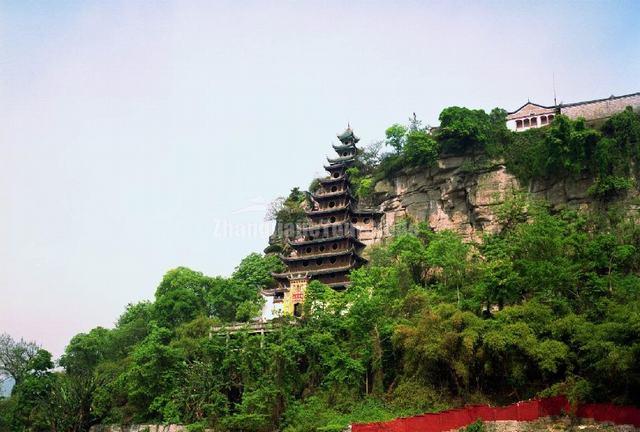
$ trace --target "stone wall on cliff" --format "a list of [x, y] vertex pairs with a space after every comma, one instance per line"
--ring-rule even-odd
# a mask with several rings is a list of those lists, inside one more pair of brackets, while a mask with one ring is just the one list
[[[500, 229], [495, 209], [522, 186], [500, 161], [484, 161], [481, 167], [469, 156], [441, 158], [435, 168], [404, 170], [390, 179], [382, 180], [375, 185], [374, 202], [384, 214], [381, 222], [372, 236], [372, 243], [390, 235], [390, 229], [400, 219], [406, 217], [416, 222], [425, 222], [436, 231], [451, 229], [463, 236], [467, 240], [479, 240], [483, 233], [494, 233]], [[593, 180], [588, 178], [578, 179], [546, 180], [535, 181], [523, 186], [533, 197], [546, 200], [554, 210], [570, 207], [575, 208], [585, 208], [595, 204], [587, 192]]]

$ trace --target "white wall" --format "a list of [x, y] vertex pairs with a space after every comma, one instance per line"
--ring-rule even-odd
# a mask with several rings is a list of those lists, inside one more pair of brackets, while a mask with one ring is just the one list
[[283, 307], [283, 302], [274, 302], [274, 296], [272, 296], [261, 294], [261, 295], [265, 301], [264, 305], [262, 309], [261, 314], [259, 319], [263, 321], [269, 321], [273, 319], [282, 315]]

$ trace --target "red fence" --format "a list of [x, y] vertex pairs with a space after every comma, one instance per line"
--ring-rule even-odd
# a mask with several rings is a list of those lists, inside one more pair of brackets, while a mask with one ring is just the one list
[[[442, 432], [463, 427], [468, 425], [479, 419], [486, 421], [506, 420], [527, 421], [532, 421], [542, 417], [555, 416], [566, 414], [571, 411], [571, 407], [564, 395], [550, 398], [520, 402], [504, 407], [491, 407], [484, 405], [476, 405], [434, 413], [405, 418], [396, 419], [392, 421], [352, 425], [352, 432]], [[640, 428], [640, 409], [632, 407], [625, 407], [608, 404], [589, 404], [578, 406], [575, 412], [576, 417], [591, 418], [597, 421], [606, 421], [618, 424], [631, 424]]]

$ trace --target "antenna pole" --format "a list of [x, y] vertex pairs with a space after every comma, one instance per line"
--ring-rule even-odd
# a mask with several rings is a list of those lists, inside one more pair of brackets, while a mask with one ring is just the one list
[[555, 73], [554, 71], [552, 76], [553, 78], [553, 84], [554, 102], [554, 106], [557, 106], [556, 88], [555, 81]]

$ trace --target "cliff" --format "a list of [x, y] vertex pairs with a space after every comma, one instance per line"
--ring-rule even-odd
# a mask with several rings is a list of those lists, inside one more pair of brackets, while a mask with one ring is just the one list
[[[457, 232], [469, 240], [479, 240], [483, 233], [497, 232], [500, 228], [496, 215], [495, 208], [522, 187], [515, 176], [510, 173], [500, 161], [485, 162], [481, 168], [475, 167], [472, 158], [456, 156], [440, 158], [436, 168], [405, 170], [391, 178], [380, 181], [375, 186], [374, 202], [384, 214], [381, 225], [371, 234], [369, 244], [389, 236], [390, 229], [399, 218], [407, 217], [416, 222], [428, 222], [429, 226], [437, 231], [449, 229]], [[586, 177], [581, 179], [537, 180], [525, 186], [532, 197], [546, 200], [555, 211], [564, 208], [587, 208], [598, 204], [586, 192], [592, 183], [592, 179]], [[637, 196], [637, 190], [630, 195]]]

